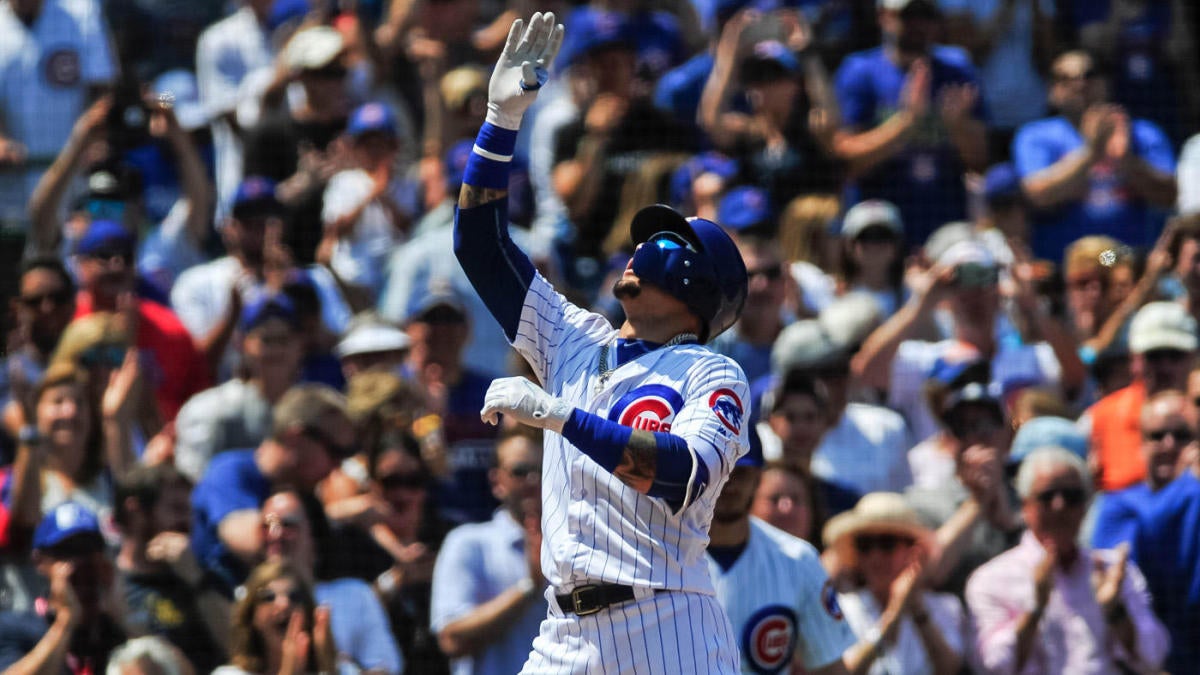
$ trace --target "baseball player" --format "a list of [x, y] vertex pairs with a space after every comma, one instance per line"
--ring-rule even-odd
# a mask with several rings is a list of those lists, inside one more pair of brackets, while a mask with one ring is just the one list
[[522, 116], [545, 80], [563, 35], [552, 14], [536, 13], [527, 26], [516, 20], [490, 82], [488, 112], [465, 171], [455, 227], [455, 251], [466, 273], [515, 348], [529, 361], [543, 388], [521, 377], [495, 380], [487, 392], [481, 417], [494, 424], [502, 414], [545, 430], [541, 566], [548, 582], [548, 612], [522, 673], [736, 673], [739, 660], [731, 627], [720, 606], [703, 556], [714, 503], [737, 458], [746, 452], [748, 385], [739, 366], [702, 345], [736, 322], [747, 290], [746, 269], [731, 238], [712, 221], [685, 218], [666, 206], [648, 206], [633, 217], [631, 235], [638, 247], [614, 291], [628, 318], [619, 329], [561, 297], [513, 244], [506, 227], [508, 168]]
[[786, 673], [792, 664], [802, 665], [805, 673], [824, 675], [845, 674], [842, 653], [857, 641], [837, 604], [836, 593], [812, 545], [749, 515], [763, 466], [761, 446], [752, 442], [749, 454], [739, 459], [716, 504], [707, 559], [719, 599], [731, 621], [742, 657], [742, 673], [767, 674]]

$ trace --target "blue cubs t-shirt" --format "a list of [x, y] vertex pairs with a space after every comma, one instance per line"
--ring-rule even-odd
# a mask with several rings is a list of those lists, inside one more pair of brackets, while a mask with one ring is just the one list
[[[1120, 176], [1115, 162], [1105, 159], [1092, 166], [1088, 173], [1088, 190], [1082, 201], [1066, 204], [1035, 216], [1031, 237], [1034, 252], [1038, 257], [1058, 261], [1066, 246], [1080, 237], [1097, 234], [1109, 235], [1131, 246], [1149, 245], [1153, 242], [1161, 228], [1165, 214], [1152, 208], [1133, 193]], [[1013, 144], [1013, 159], [1019, 174], [1024, 179], [1050, 166], [1085, 144], [1080, 132], [1065, 117], [1057, 116], [1029, 123], [1018, 131]], [[1175, 172], [1175, 159], [1169, 140], [1159, 127], [1149, 121], [1136, 119], [1131, 122], [1130, 152], [1167, 174]]]
[[[965, 168], [941, 119], [937, 103], [941, 91], [945, 86], [970, 83], [979, 88], [979, 80], [967, 53], [958, 47], [936, 46], [930, 54], [931, 78], [929, 113], [918, 123], [917, 131], [901, 151], [860, 177], [848, 196], [850, 203], [865, 199], [883, 199], [893, 202], [901, 210], [908, 247], [919, 247], [936, 228], [947, 222], [966, 218], [966, 196], [963, 178]], [[849, 55], [836, 73], [834, 87], [844, 124], [862, 133], [883, 123], [899, 109], [900, 96], [908, 74], [888, 58], [883, 46]], [[973, 117], [984, 119], [987, 113], [981, 97], [973, 111]]]
[[230, 591], [243, 581], [249, 570], [224, 546], [218, 535], [218, 526], [225, 517], [236, 511], [259, 508], [271, 494], [271, 484], [254, 462], [254, 449], [226, 451], [215, 456], [210, 463], [208, 469], [192, 493], [193, 522], [192, 535], [193, 552], [201, 566], [222, 580]]

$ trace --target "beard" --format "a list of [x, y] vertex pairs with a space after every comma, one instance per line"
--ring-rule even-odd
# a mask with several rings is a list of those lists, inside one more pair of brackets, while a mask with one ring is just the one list
[[612, 290], [613, 295], [619, 300], [624, 299], [632, 299], [638, 297], [641, 292], [640, 280], [620, 278], [614, 284]]

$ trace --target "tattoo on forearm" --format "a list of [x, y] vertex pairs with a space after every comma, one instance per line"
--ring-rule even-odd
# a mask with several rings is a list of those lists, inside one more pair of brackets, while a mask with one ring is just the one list
[[652, 433], [640, 430], [634, 430], [625, 449], [620, 463], [613, 472], [616, 477], [642, 494], [648, 493], [656, 474], [657, 452], [657, 443]]
[[473, 186], [468, 184], [463, 184], [458, 201], [459, 208], [471, 208], [479, 206], [489, 202], [496, 201], [506, 197], [508, 190], [503, 190]]

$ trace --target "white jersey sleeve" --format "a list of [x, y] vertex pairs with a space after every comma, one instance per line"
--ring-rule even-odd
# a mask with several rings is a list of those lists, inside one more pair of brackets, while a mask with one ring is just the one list
[[518, 329], [513, 345], [531, 365], [541, 382], [546, 386], [550, 374], [556, 363], [569, 354], [602, 344], [615, 336], [616, 330], [606, 318], [572, 304], [539, 273], [534, 275], [524, 300]]

